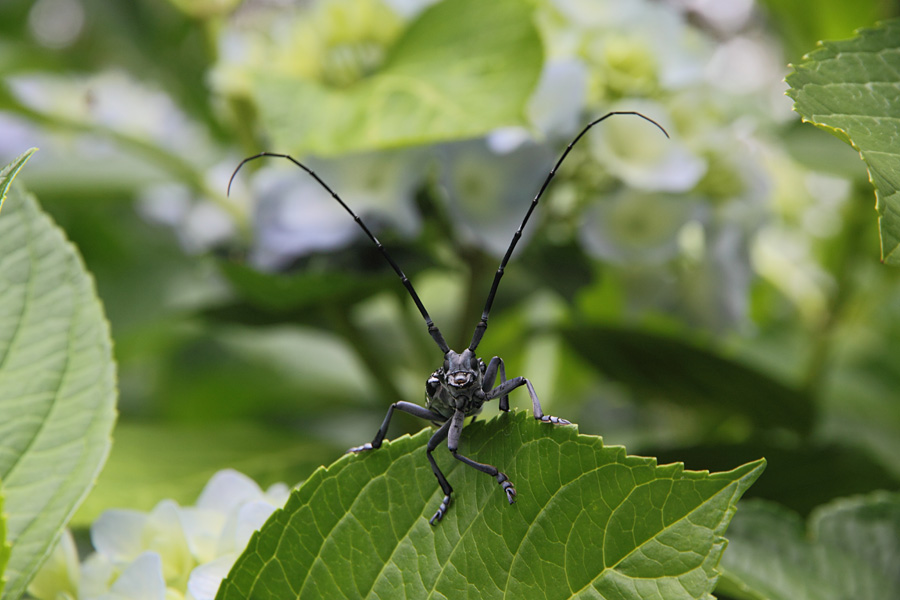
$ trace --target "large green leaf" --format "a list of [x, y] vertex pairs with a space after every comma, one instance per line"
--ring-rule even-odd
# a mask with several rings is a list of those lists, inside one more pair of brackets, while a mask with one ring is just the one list
[[19, 171], [24, 165], [33, 153], [37, 151], [37, 148], [32, 148], [27, 151], [18, 157], [0, 171], [0, 210], [2, 210], [3, 204], [13, 180]]
[[0, 486], [0, 594], [2, 594], [6, 580], [4, 573], [9, 560], [10, 552], [11, 548], [7, 540], [6, 523], [7, 518], [4, 510], [3, 503], [2, 486]]
[[0, 416], [0, 472], [8, 517], [8, 535], [12, 549], [3, 599], [18, 599], [62, 529], [92, 485], [109, 452], [111, 431], [115, 418], [115, 373], [108, 327], [91, 278], [74, 248], [67, 242], [63, 234], [38, 207], [35, 199], [14, 185], [0, 217]]
[[538, 79], [542, 61], [542, 45], [532, 22], [531, 6], [523, 0], [445, 0], [425, 10], [392, 47], [385, 64], [376, 73], [348, 87], [336, 88], [319, 81], [290, 78], [277, 74], [260, 74], [254, 88], [254, 99], [259, 108], [261, 119], [276, 149], [298, 153], [335, 154], [356, 150], [386, 148], [473, 137], [500, 126], [521, 123], [524, 105]]
[[728, 415], [741, 415], [760, 426], [789, 428], [802, 432], [807, 432], [813, 423], [814, 409], [810, 396], [736, 360], [728, 358], [715, 350], [669, 336], [643, 331], [606, 326], [591, 325], [564, 330], [564, 338], [583, 359], [610, 378], [628, 385], [647, 397], [663, 399]]
[[723, 574], [719, 590], [734, 597], [754, 600], [883, 600], [900, 596], [900, 494], [879, 492], [870, 495], [838, 500], [819, 509], [813, 514], [807, 528], [799, 516], [774, 504], [757, 501], [743, 503], [729, 530], [730, 546], [722, 562]]
[[805, 59], [786, 79], [791, 88], [788, 93], [795, 101], [794, 108], [804, 119], [841, 137], [856, 149], [868, 167], [870, 178], [875, 187], [881, 237], [882, 260], [887, 264], [900, 265], [900, 181], [900, 149], [896, 142], [900, 134], [900, 104], [897, 100], [897, 90], [900, 85], [900, 19], [881, 23], [877, 28], [860, 30], [855, 38], [836, 42], [825, 42]]
[[722, 536], [741, 495], [764, 470], [763, 459], [726, 473], [686, 472], [681, 464], [657, 465], [655, 459], [627, 456], [624, 447], [605, 447], [599, 437], [578, 434], [576, 427], [555, 427], [535, 422], [529, 413], [519, 411], [465, 428], [460, 451], [476, 460], [500, 466], [517, 486], [518, 502], [511, 506], [494, 479], [451, 458], [444, 448], [435, 454], [455, 491], [450, 511], [435, 527], [427, 521], [443, 498], [423, 448], [434, 430], [426, 429], [412, 437], [404, 436], [371, 453], [351, 455], [315, 472], [254, 536], [218, 592], [218, 599], [359, 598], [579, 598], [658, 599], [704, 598], [712, 590], [725, 541]]

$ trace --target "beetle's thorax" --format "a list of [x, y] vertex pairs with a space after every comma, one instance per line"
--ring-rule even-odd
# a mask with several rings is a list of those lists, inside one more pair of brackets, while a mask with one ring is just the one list
[[468, 415], [476, 414], [484, 403], [483, 378], [486, 367], [483, 361], [477, 357], [472, 350], [467, 349], [460, 353], [450, 350], [445, 354], [443, 366], [433, 373], [426, 386], [428, 408], [442, 415], [449, 418], [455, 410], [462, 410]]

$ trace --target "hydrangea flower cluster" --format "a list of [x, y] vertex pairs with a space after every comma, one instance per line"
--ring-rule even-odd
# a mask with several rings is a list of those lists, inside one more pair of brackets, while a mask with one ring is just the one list
[[29, 587], [28, 593], [38, 600], [213, 600], [220, 584], [252, 535], [276, 509], [284, 505], [291, 490], [284, 484], [276, 484], [263, 491], [251, 478], [229, 469], [217, 472], [206, 485], [194, 506], [183, 507], [171, 500], [163, 500], [148, 513], [133, 510], [115, 509], [105, 511], [91, 526], [91, 540], [95, 551], [80, 564], [72, 534], [67, 530]]
[[[762, 27], [753, 0], [720, 3], [697, 0], [536, 0], [532, 5], [546, 55], [542, 75], [525, 109], [526, 126], [496, 130], [480, 139], [322, 159], [305, 157], [366, 220], [413, 237], [420, 231], [414, 195], [429, 185], [454, 219], [465, 241], [498, 255], [553, 159], [584, 123], [611, 110], [638, 110], [660, 122], [672, 137], [667, 141], [651, 125], [630, 118], [606, 121], [576, 149], [545, 198], [541, 218], [553, 219], [555, 237], [575, 240], [584, 252], [620, 274], [627, 308], [665, 311], [712, 330], [726, 330], [746, 323], [752, 278], [763, 277], [797, 305], [800, 315], [814, 320], [832, 284], [815, 259], [814, 244], [830, 234], [819, 225], [839, 212], [846, 195], [818, 195], [817, 175], [796, 164], [782, 149], [778, 128], [793, 117], [782, 80], [786, 69], [777, 41]], [[228, 200], [221, 192], [241, 153], [218, 147], [167, 98], [115, 72], [93, 76], [89, 81], [47, 81], [26, 76], [11, 79], [11, 92], [30, 107], [158, 145], [207, 170], [202, 187], [170, 182], [147, 188], [139, 204], [145, 217], [174, 227], [187, 251], [200, 252], [251, 232], [250, 261], [262, 270], [280, 270], [312, 252], [331, 252], [348, 245], [357, 233], [345, 214], [321, 201], [322, 189], [288, 164], [265, 163], [242, 175]], [[207, 77], [216, 98], [252, 104], [255, 78], [261, 73], [295, 77], [340, 90], [378, 71], [393, 44], [412, 21], [435, 0], [320, 0], [297, 7], [261, 4], [234, 11], [231, 2], [203, 4], [223, 17], [216, 36], [217, 60]], [[79, 98], [79, 92], [94, 99], [75, 108], [46, 106], [47, 98]], [[140, 106], [141, 120], [121, 111]], [[818, 215], [817, 220], [795, 219], [800, 212]], [[105, 100], [123, 94], [132, 100], [124, 103]], [[647, 287], [657, 290], [648, 304]], [[788, 253], [799, 260], [779, 260]]]
[[[777, 287], [786, 280], [764, 258], [778, 253], [785, 240], [767, 232], [773, 216], [771, 200], [780, 183], [771, 163], [791, 164], [789, 157], [777, 154], [777, 127], [792, 117], [782, 80], [785, 68], [776, 43], [755, 21], [752, 1], [736, 2], [727, 11], [708, 2], [656, 2], [648, 0], [541, 0], [536, 3], [536, 22], [544, 43], [546, 59], [540, 80], [526, 108], [527, 126], [496, 130], [481, 139], [443, 144], [406, 153], [380, 152], [316, 161], [360, 212], [410, 235], [417, 233], [412, 197], [436, 170], [444, 201], [465, 239], [499, 255], [561, 147], [591, 118], [615, 110], [637, 110], [658, 120], [672, 136], [666, 141], [653, 126], [635, 119], [608, 120], [578, 147], [546, 196], [544, 212], [563, 225], [556, 232], [577, 240], [586, 253], [622, 272], [627, 307], [668, 311], [714, 331], [741, 325], [747, 318], [750, 285], [754, 274], [769, 278]], [[221, 58], [211, 77], [222, 94], [242, 94], [254, 72], [283, 68], [326, 83], [329, 62], [342, 50], [342, 71], [356, 78], [379, 68], [375, 47], [390, 44], [399, 30], [430, 2], [386, 0], [322, 0], [312, 9], [281, 18], [269, 28], [232, 21], [222, 39]], [[255, 209], [256, 244], [251, 257], [261, 269], [278, 268], [309, 252], [333, 250], [351, 240], [353, 226], [339, 210], [316, 210], [300, 196], [320, 198], [316, 185], [281, 165], [269, 164], [250, 179], [250, 196], [260, 199]], [[331, 32], [352, 8], [387, 17], [370, 21], [366, 27], [347, 27], [344, 37], [306, 36], [315, 47], [301, 54], [281, 40], [300, 27]], [[360, 160], [380, 175], [357, 186]], [[648, 305], [645, 292], [649, 284], [660, 291]], [[811, 193], [794, 196], [793, 203], [814, 202]], [[798, 168], [793, 176], [802, 180], [808, 173]], [[421, 168], [427, 156], [435, 171]], [[302, 205], [303, 219], [290, 218]], [[294, 189], [288, 202], [283, 190]]]

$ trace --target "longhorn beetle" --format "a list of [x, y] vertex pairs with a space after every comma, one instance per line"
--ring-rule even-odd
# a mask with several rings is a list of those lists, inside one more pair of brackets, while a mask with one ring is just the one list
[[[496, 271], [483, 311], [468, 348], [459, 353], [451, 349], [430, 317], [408, 278], [383, 246], [354, 211], [313, 171], [290, 155], [265, 152], [244, 159], [234, 171], [228, 185], [228, 192], [237, 173], [247, 162], [264, 157], [282, 158], [288, 160], [308, 174], [332, 196], [355, 221], [384, 257], [399, 277], [423, 317], [429, 333], [444, 354], [443, 366], [434, 371], [426, 383], [425, 407], [400, 400], [390, 406], [382, 424], [372, 441], [349, 449], [347, 453], [358, 453], [379, 448], [383, 442], [394, 411], [399, 410], [431, 422], [438, 427], [427, 444], [427, 457], [444, 494], [441, 504], [429, 522], [432, 526], [444, 517], [450, 505], [453, 490], [431, 453], [446, 439], [449, 451], [458, 460], [495, 478], [505, 493], [510, 504], [515, 502], [516, 492], [511, 481], [495, 466], [477, 462], [459, 453], [458, 447], [465, 418], [479, 414], [485, 402], [498, 398], [500, 411], [509, 411], [509, 392], [524, 385], [531, 399], [534, 418], [544, 423], [565, 425], [572, 424], [567, 420], [544, 414], [532, 383], [520, 376], [507, 380], [503, 360], [495, 355], [487, 365], [475, 353], [487, 327], [489, 315], [504, 271], [530, 217], [547, 187], [575, 144], [594, 126], [615, 115], [633, 115], [648, 121], [669, 137], [664, 128], [655, 121], [636, 111], [613, 111], [591, 122], [570, 142], [545, 179], [527, 211]], [[494, 387], [499, 372], [500, 384]]]

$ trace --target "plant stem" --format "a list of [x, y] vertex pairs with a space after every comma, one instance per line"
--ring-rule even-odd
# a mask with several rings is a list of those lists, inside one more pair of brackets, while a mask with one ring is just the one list
[[829, 373], [833, 353], [834, 333], [843, 316], [855, 291], [855, 279], [859, 254], [868, 252], [863, 246], [862, 242], [867, 239], [865, 231], [874, 221], [871, 209], [863, 210], [863, 200], [871, 200], [871, 187], [865, 190], [855, 189], [853, 196], [849, 201], [844, 216], [845, 231], [843, 235], [843, 246], [831, 271], [835, 276], [836, 291], [831, 300], [826, 317], [813, 334], [811, 355], [803, 379], [802, 388], [815, 400], [821, 393]]

